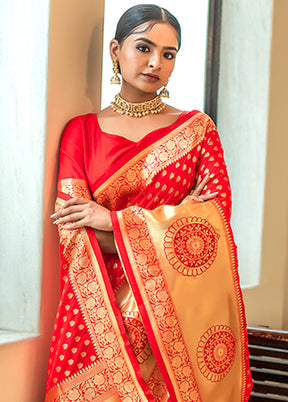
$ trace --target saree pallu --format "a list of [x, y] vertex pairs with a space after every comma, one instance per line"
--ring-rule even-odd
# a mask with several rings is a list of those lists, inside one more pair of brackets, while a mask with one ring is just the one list
[[[247, 344], [246, 324], [237, 268], [236, 249], [229, 224], [230, 208], [230, 187], [218, 134], [212, 121], [204, 114], [195, 111], [181, 114], [177, 121], [168, 127], [148, 133], [138, 144], [122, 139], [121, 152], [117, 148], [103, 149], [102, 160], [112, 160], [108, 169], [104, 166], [95, 180], [95, 166], [99, 164], [99, 147], [105, 134], [101, 131], [95, 115], [80, 116], [69, 123], [62, 137], [59, 180], [56, 210], [69, 198], [78, 196], [93, 200], [110, 209], [117, 254], [102, 254], [92, 228], [69, 231], [59, 226], [61, 257], [61, 297], [50, 349], [46, 401], [126, 401], [167, 401], [240, 402], [248, 400], [252, 387]], [[208, 173], [212, 177], [204, 192], [218, 191], [218, 197], [213, 201], [197, 203], [184, 197], [191, 191], [198, 175], [204, 176]]]

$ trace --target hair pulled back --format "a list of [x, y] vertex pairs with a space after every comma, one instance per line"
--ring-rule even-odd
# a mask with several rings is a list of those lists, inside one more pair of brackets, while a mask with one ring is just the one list
[[147, 22], [151, 22], [151, 25], [147, 29], [152, 27], [155, 23], [167, 23], [171, 25], [177, 32], [179, 49], [181, 45], [181, 28], [179, 23], [177, 19], [167, 10], [156, 5], [150, 4], [139, 4], [128, 9], [120, 18], [116, 29], [115, 38], [121, 45], [124, 40], [133, 33], [137, 27]]

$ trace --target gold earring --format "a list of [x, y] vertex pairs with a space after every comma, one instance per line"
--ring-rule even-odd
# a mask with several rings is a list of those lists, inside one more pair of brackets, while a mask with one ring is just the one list
[[112, 67], [114, 74], [111, 79], [111, 84], [120, 84], [121, 82], [120, 77], [118, 75], [120, 71], [119, 70], [119, 64], [117, 60], [114, 60], [113, 63], [113, 67]]
[[159, 95], [160, 97], [164, 97], [169, 98], [169, 92], [166, 87], [168, 84], [168, 80], [164, 85], [164, 86], [160, 92]]

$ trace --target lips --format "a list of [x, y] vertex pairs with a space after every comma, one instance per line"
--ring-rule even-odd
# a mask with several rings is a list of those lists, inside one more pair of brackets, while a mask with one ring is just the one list
[[151, 82], [155, 82], [159, 80], [160, 79], [159, 76], [154, 74], [149, 73], [147, 74], [143, 74], [143, 75], [147, 81]]

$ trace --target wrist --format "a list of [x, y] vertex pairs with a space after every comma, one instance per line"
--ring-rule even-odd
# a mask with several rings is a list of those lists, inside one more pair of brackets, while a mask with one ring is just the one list
[[107, 223], [106, 225], [107, 229], [105, 230], [109, 231], [113, 231], [112, 218], [111, 220], [110, 210], [107, 215]]

